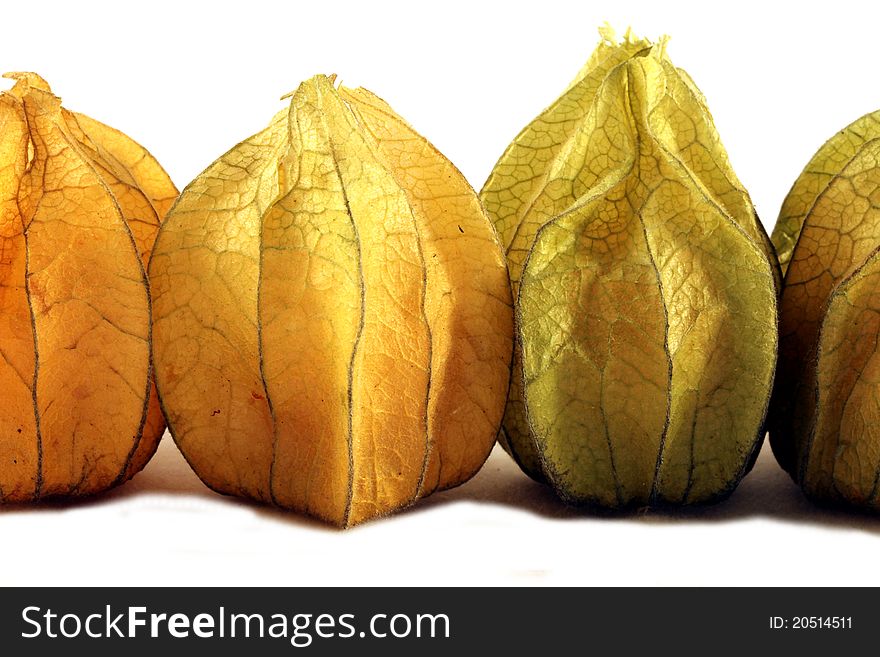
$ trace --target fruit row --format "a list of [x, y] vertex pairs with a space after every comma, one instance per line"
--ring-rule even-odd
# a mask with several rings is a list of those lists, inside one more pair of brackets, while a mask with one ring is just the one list
[[301, 84], [266, 129], [237, 144], [179, 192], [147, 150], [113, 128], [63, 107], [44, 80], [32, 73], [10, 74], [16, 84], [0, 98], [0, 499], [12, 503], [98, 493], [132, 478], [150, 460], [166, 427], [195, 473], [211, 488], [348, 526], [393, 512], [439, 490], [462, 484], [480, 469], [497, 439], [526, 474], [551, 486], [565, 502], [614, 510], [717, 502], [730, 494], [753, 465], [766, 432], [780, 464], [815, 501], [877, 509], [880, 470], [880, 112], [863, 116], [823, 145], [793, 185], [770, 240], [716, 133], [705, 98], [688, 75], [671, 63], [664, 44], [602, 30], [600, 45], [563, 94], [521, 131], [502, 155], [479, 195], [449, 161], [376, 95], [320, 75]]

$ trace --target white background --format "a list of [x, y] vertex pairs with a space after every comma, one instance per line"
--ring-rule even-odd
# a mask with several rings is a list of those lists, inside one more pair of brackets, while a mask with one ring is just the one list
[[[40, 72], [69, 107], [115, 126], [150, 148], [180, 188], [225, 150], [262, 127], [282, 104], [278, 98], [315, 73], [337, 73], [347, 86], [364, 86], [379, 94], [452, 160], [478, 190], [512, 136], [562, 91], [598, 43], [597, 26], [607, 20], [621, 32], [629, 25], [645, 36], [672, 35], [668, 53], [703, 89], [733, 164], [769, 230], [791, 183], [821, 143], [861, 114], [880, 108], [880, 56], [875, 45], [879, 11], [869, 2], [780, 3], [739, 1], [731, 3], [589, 1], [387, 3], [153, 2], [5, 3], [1, 11], [0, 68]], [[433, 496], [396, 517], [341, 532], [297, 516], [218, 496], [200, 484], [167, 436], [154, 460], [130, 483], [102, 497], [74, 503], [0, 509], [0, 584], [220, 585], [439, 584], [838, 584], [879, 584], [880, 519], [818, 510], [805, 501], [765, 448], [756, 469], [727, 502], [706, 510], [616, 518], [590, 516], [561, 506], [547, 490], [527, 479], [498, 448], [477, 478], [455, 490]]]

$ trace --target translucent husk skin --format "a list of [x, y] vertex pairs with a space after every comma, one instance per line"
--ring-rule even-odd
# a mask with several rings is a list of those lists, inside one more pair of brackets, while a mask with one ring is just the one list
[[512, 385], [504, 420], [502, 443], [528, 475], [550, 484], [566, 501], [612, 509], [711, 502], [728, 495], [753, 463], [761, 442], [776, 360], [778, 268], [772, 248], [748, 196], [732, 170], [703, 98], [689, 77], [668, 60], [663, 39], [656, 45], [628, 34], [620, 44], [606, 28], [601, 43], [566, 92], [518, 135], [498, 162], [480, 194], [505, 246], [515, 302], [515, 349]]
[[0, 95], [0, 502], [17, 502], [97, 493], [126, 480], [142, 469], [155, 451], [165, 427], [151, 375], [149, 291], [144, 270], [159, 224], [178, 193], [165, 172], [145, 149], [120, 132], [86, 116], [64, 109], [45, 81], [34, 73], [11, 73], [16, 85]]
[[508, 386], [513, 323], [509, 284], [498, 239], [475, 194], [456, 168], [380, 99], [364, 89], [336, 88], [333, 78], [319, 75], [303, 83], [291, 96], [289, 109], [277, 114], [266, 129], [234, 147], [188, 185], [163, 226], [149, 270], [154, 294], [154, 351], [159, 389], [173, 437], [198, 476], [212, 489], [306, 513], [339, 526], [349, 526], [402, 508], [434, 491], [463, 483], [479, 469], [495, 443]]
[[780, 307], [780, 347], [779, 370], [769, 415], [770, 442], [777, 460], [810, 498], [820, 502], [847, 505], [877, 512], [880, 474], [880, 362], [877, 348], [880, 330], [880, 212], [880, 111], [861, 117], [835, 135], [820, 148], [797, 179], [783, 204], [773, 235], [786, 271]]

